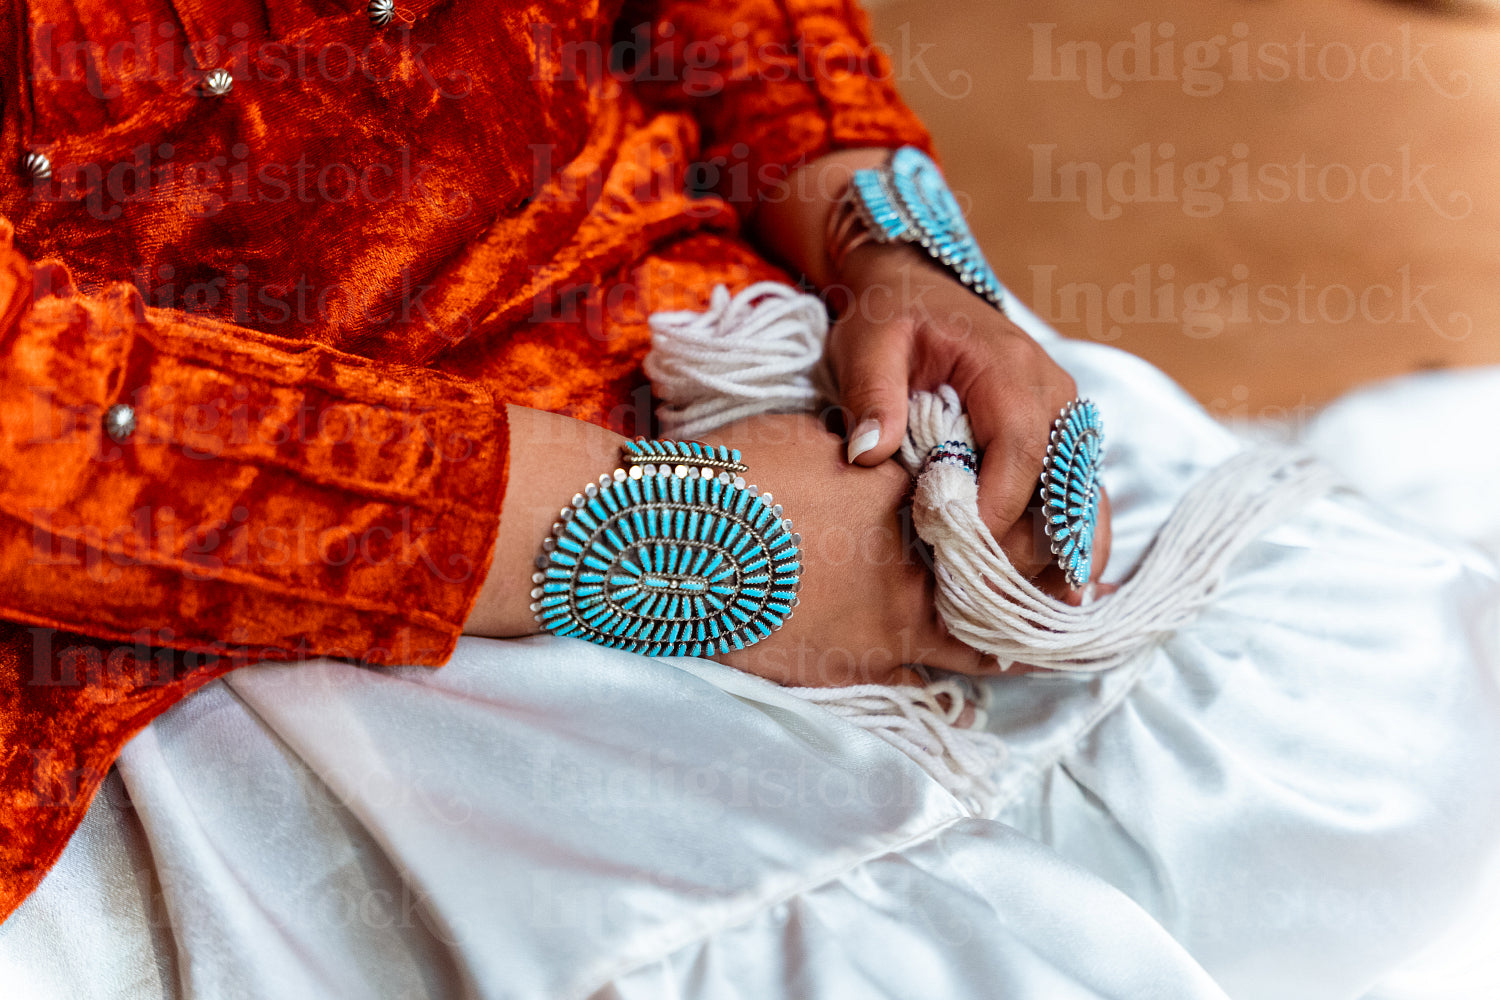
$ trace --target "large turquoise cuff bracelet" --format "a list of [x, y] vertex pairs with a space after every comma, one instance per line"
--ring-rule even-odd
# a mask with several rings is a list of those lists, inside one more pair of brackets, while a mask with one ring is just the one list
[[641, 440], [623, 446], [621, 467], [587, 485], [560, 514], [535, 565], [532, 611], [545, 630], [644, 655], [707, 656], [745, 648], [766, 638], [792, 616], [800, 588], [799, 538], [771, 495], [746, 484], [740, 451], [690, 442]]
[[884, 167], [857, 170], [842, 200], [829, 217], [826, 244], [835, 268], [841, 268], [845, 257], [856, 247], [866, 243], [912, 242], [953, 272], [965, 285], [1004, 312], [1007, 292], [979, 247], [956, 200], [935, 163], [916, 147], [904, 146], [894, 151]]

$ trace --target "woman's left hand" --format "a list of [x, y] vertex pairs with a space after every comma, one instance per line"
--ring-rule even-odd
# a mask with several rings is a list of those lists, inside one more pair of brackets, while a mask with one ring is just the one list
[[[909, 392], [951, 384], [963, 402], [983, 458], [978, 479], [981, 517], [1019, 571], [1056, 596], [1077, 601], [1080, 593], [1070, 591], [1053, 560], [1041, 520], [1037, 490], [1054, 420], [1077, 395], [1076, 384], [1029, 335], [913, 245], [867, 245], [851, 251], [838, 278], [845, 305], [829, 336], [828, 354], [847, 424], [850, 462], [872, 467], [892, 457], [904, 439]], [[1093, 561], [1095, 580], [1104, 568], [1110, 549], [1110, 510], [1107, 497], [1101, 494]]]

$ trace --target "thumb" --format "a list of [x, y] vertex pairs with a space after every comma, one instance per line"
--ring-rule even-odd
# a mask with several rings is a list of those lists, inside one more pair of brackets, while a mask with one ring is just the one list
[[833, 368], [847, 432], [847, 460], [852, 464], [875, 466], [891, 458], [898, 450], [904, 438], [907, 422], [910, 353], [907, 339], [900, 330], [846, 329], [840, 331], [841, 346], [849, 348], [833, 355]]

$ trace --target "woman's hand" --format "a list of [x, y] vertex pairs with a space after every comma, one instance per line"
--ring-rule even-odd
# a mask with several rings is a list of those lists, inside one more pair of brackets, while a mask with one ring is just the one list
[[980, 654], [947, 635], [934, 609], [934, 580], [903, 507], [912, 483], [906, 472], [892, 461], [865, 467], [847, 463], [844, 442], [810, 414], [753, 417], [705, 436], [706, 442], [740, 449], [748, 467], [747, 480], [772, 493], [801, 536], [802, 587], [800, 604], [783, 628], [755, 646], [714, 659], [770, 679], [792, 686], [838, 686], [867, 683], [916, 683], [919, 679], [911, 664], [971, 673], [980, 672], [985, 662]]
[[[1037, 516], [1030, 515], [1054, 419], [1077, 392], [1072, 379], [1027, 335], [915, 245], [868, 243], [851, 251], [837, 270], [825, 244], [828, 219], [857, 169], [878, 167], [890, 156], [889, 149], [863, 148], [831, 152], [792, 171], [784, 197], [758, 205], [751, 231], [778, 258], [821, 288], [841, 314], [831, 333], [828, 351], [844, 408], [851, 462], [874, 467], [893, 456], [905, 430], [908, 392], [948, 383], [958, 391], [981, 448], [980, 513], [1014, 565], [1055, 596], [1077, 602], [1082, 594], [1068, 591]], [[1110, 544], [1110, 511], [1107, 497], [1101, 497], [1093, 563], [1096, 580], [1106, 563]]]
[[[899, 448], [906, 428], [909, 392], [949, 384], [957, 391], [970, 420], [983, 458], [979, 479], [980, 514], [1017, 569], [1055, 595], [1076, 601], [1081, 595], [1069, 592], [1042, 528], [1037, 490], [1054, 419], [1077, 394], [1075, 383], [1030, 336], [914, 246], [866, 244], [850, 253], [840, 276], [847, 305], [831, 330], [828, 353], [848, 427], [848, 461], [868, 468], [887, 461]], [[1110, 546], [1109, 503], [1102, 495], [1093, 561], [1096, 580], [1107, 560]]]

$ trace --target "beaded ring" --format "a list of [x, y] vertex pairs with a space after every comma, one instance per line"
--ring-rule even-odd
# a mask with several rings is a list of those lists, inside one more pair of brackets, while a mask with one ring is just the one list
[[1053, 425], [1040, 482], [1044, 516], [1043, 525], [1050, 542], [1050, 548], [1064, 572], [1068, 585], [1075, 590], [1088, 582], [1092, 574], [1092, 556], [1099, 501], [1098, 475], [1103, 453], [1103, 428], [1097, 407], [1091, 400], [1075, 399], [1064, 407]]
[[738, 650], [768, 637], [792, 617], [800, 589], [799, 537], [771, 495], [745, 483], [740, 451], [697, 443], [638, 439], [621, 448], [622, 467], [586, 486], [561, 513], [536, 562], [532, 611], [547, 631], [649, 656], [676, 655], [704, 656]]
[[946, 440], [931, 448], [923, 460], [922, 471], [934, 464], [952, 464], [964, 469], [972, 475], [977, 476], [979, 467], [978, 458], [973, 446], [962, 440]]

